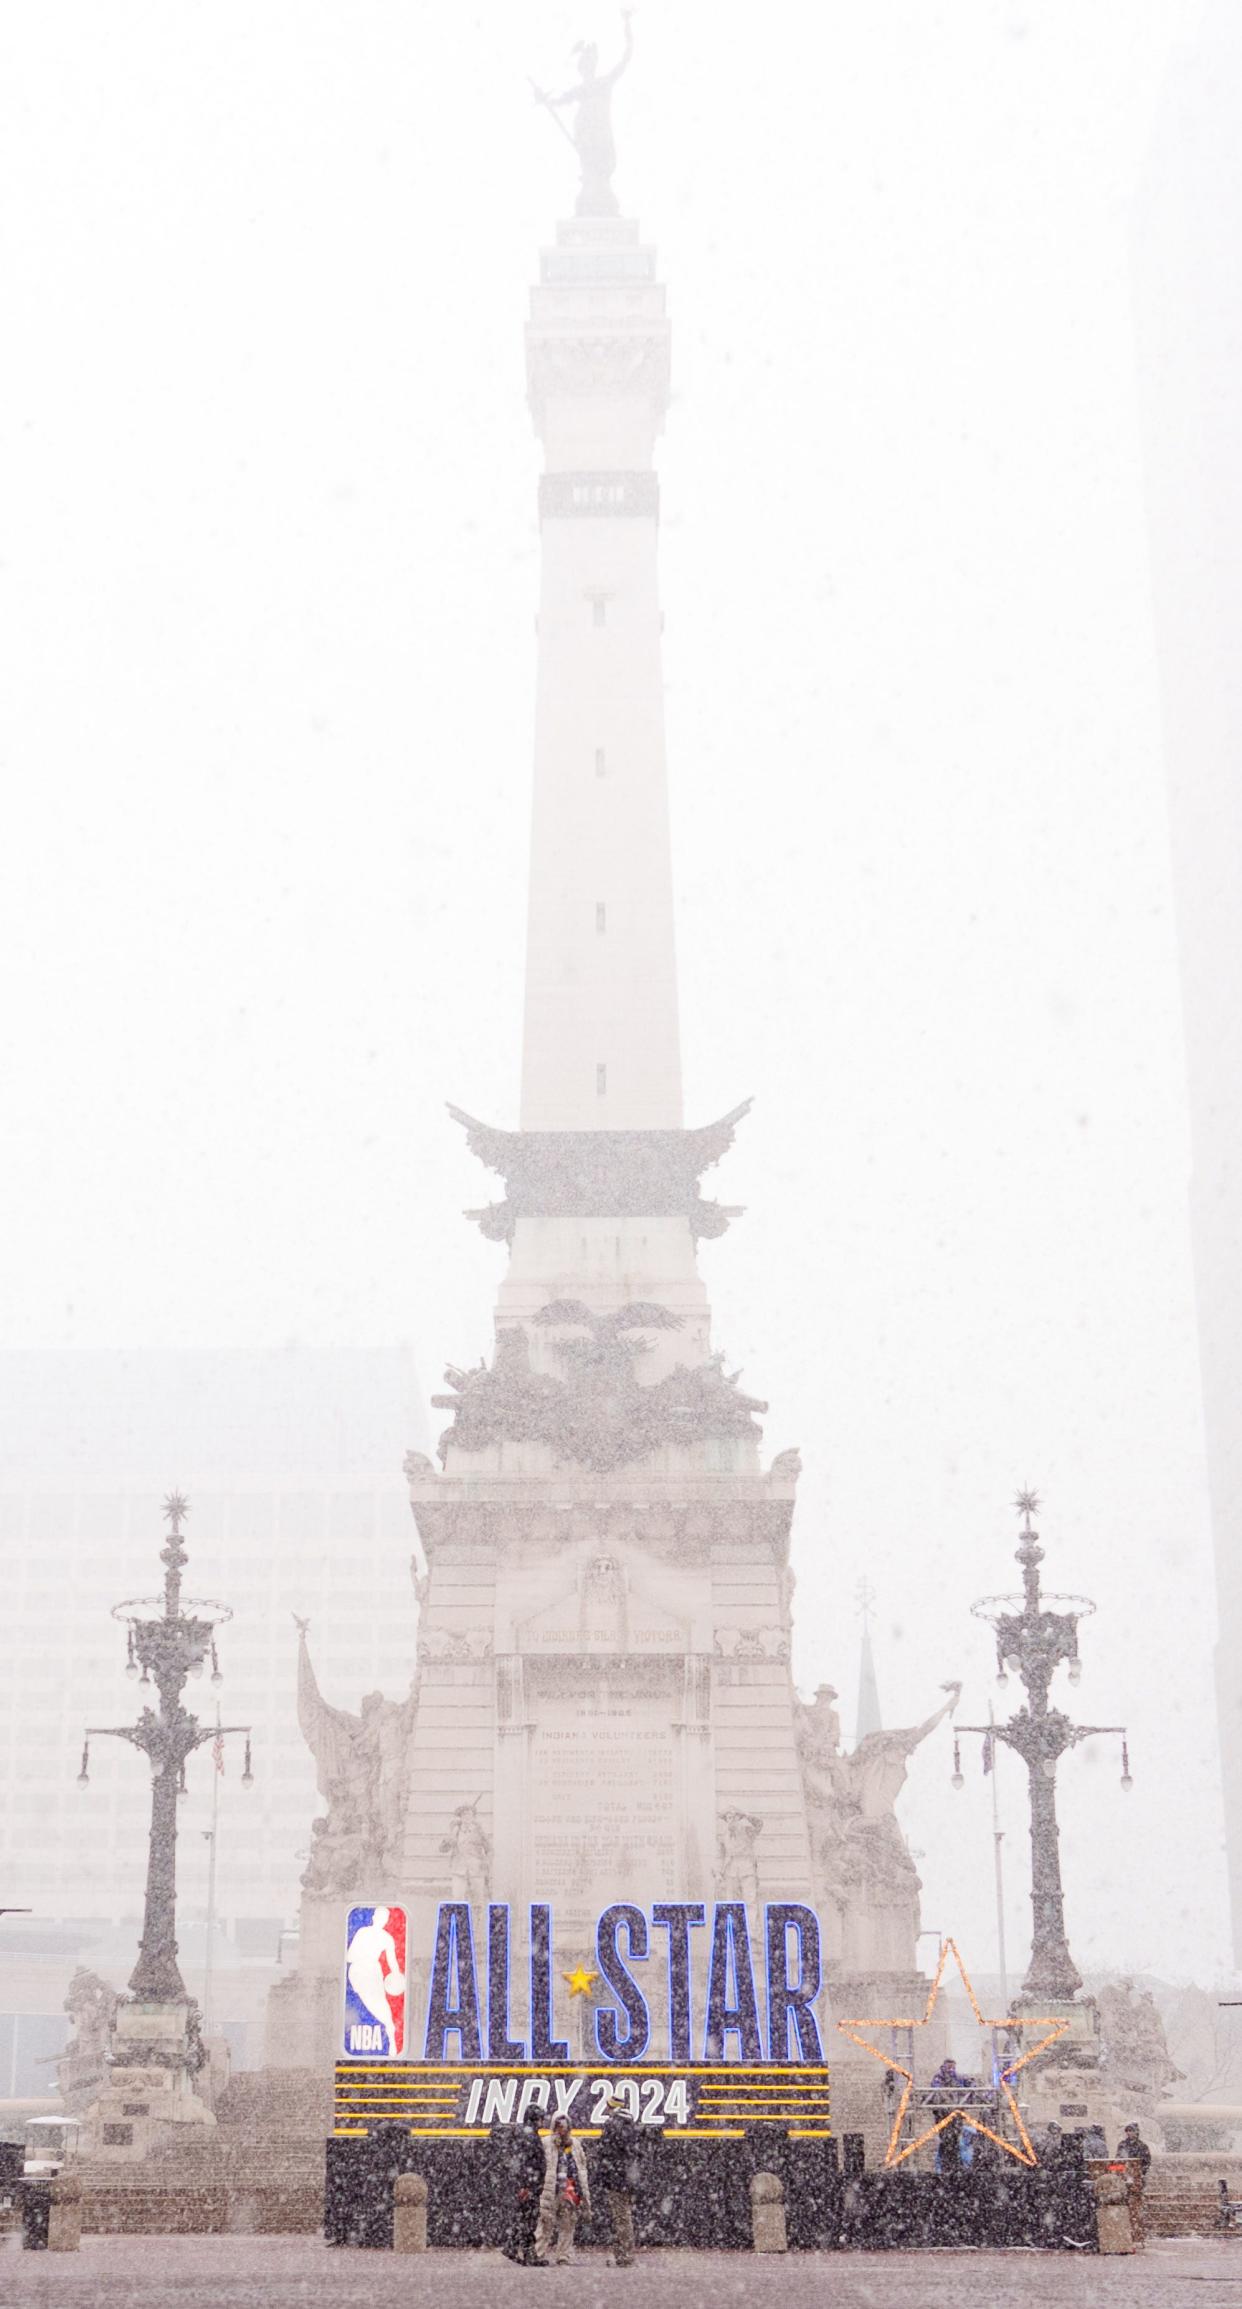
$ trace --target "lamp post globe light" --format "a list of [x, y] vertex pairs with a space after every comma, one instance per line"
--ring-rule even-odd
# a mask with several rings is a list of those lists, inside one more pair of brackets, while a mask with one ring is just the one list
[[[159, 1706], [143, 1705], [135, 1724], [122, 1727], [89, 1727], [82, 1751], [79, 1785], [89, 1784], [89, 1739], [102, 1736], [124, 1739], [145, 1754], [151, 1771], [151, 1815], [143, 1925], [139, 1955], [128, 1985], [137, 2005], [191, 2005], [179, 1967], [176, 1931], [176, 1853], [178, 1797], [186, 1790], [186, 1761], [197, 1748], [237, 1733], [246, 1739], [242, 1785], [252, 1785], [250, 1726], [204, 1726], [181, 1705], [187, 1679], [200, 1676], [210, 1657], [213, 1683], [221, 1680], [213, 1631], [232, 1616], [228, 1606], [206, 1599], [182, 1598], [182, 1575], [187, 1559], [181, 1527], [189, 1511], [188, 1500], [174, 1491], [162, 1504], [169, 1531], [160, 1555], [165, 1571], [162, 1596], [119, 1602], [112, 1615], [127, 1627], [127, 1674], [155, 1687]], [[123, 2009], [118, 2033], [129, 2034], [125, 2013]]]
[[[1051, 2006], [1073, 2001], [1083, 1984], [1071, 1954], [1066, 1933], [1056, 1803], [1056, 1777], [1060, 1758], [1087, 1738], [1110, 1734], [1121, 1738], [1122, 1789], [1132, 1787], [1125, 1726], [1077, 1725], [1051, 1701], [1052, 1680], [1059, 1666], [1067, 1666], [1072, 1683], [1079, 1680], [1078, 1625], [1096, 1606], [1084, 1596], [1044, 1594], [1038, 1569], [1045, 1555], [1032, 1521], [1040, 1503], [1034, 1491], [1023, 1490], [1014, 1502], [1023, 1521], [1016, 1559], [1022, 1571], [1023, 1595], [982, 1597], [970, 1608], [995, 1630], [998, 1683], [1004, 1685], [1016, 1673], [1026, 1693], [1025, 1703], [1006, 1722], [958, 1727], [959, 1732], [979, 1734], [987, 1744], [999, 1740], [1022, 1757], [1028, 1771], [1031, 1861], [1032, 1939], [1030, 1960], [1019, 2001]], [[955, 1738], [953, 1786], [962, 1786], [959, 1749]]]

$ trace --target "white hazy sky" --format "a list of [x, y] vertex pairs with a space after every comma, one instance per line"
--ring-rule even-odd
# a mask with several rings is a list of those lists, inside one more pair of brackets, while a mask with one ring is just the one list
[[[1209, 1974], [1226, 1949], [1209, 1652], [1213, 1616], [1186, 1203], [1188, 1139], [1126, 238], [1163, 69], [1199, 15], [1192, 0], [910, 0], [753, 9], [646, 0], [617, 108], [622, 202], [657, 243], [674, 319], [674, 401], [661, 454], [669, 726], [689, 1120], [757, 1100], [717, 1188], [748, 1216], [704, 1255], [720, 1344], [770, 1404], [769, 1447], [801, 1444], [798, 1677], [855, 1687], [859, 1577], [875, 1586], [877, 1666], [888, 1720], [921, 1716], [960, 1674], [970, 1721], [987, 1707], [990, 1658], [969, 1601], [1011, 1582], [1015, 1485], [1038, 1483], [1054, 1581], [1095, 1595], [1081, 1712], [1131, 1726], [1136, 1791], [1120, 1797], [1115, 1741], [1080, 1750], [1063, 1774], [1070, 1929], [1079, 1960]], [[533, 694], [537, 454], [524, 406], [521, 325], [538, 246], [572, 198], [572, 163], [525, 81], [568, 82], [573, 39], [620, 29], [594, 2], [445, 8], [403, 0], [50, 0], [7, 13], [0, 37], [4, 255], [4, 815], [0, 915], [6, 1129], [0, 1319], [8, 1346], [412, 1342], [425, 1382], [485, 1351], [501, 1254], [455, 1215], [488, 1193], [442, 1103], [515, 1121]], [[992, 1963], [990, 1824], [978, 1769], [954, 1799], [943, 1737], [914, 1772], [904, 1816], [926, 1880], [924, 1919]], [[1004, 1773], [1013, 1946], [1027, 1918], [1018, 1766]]]

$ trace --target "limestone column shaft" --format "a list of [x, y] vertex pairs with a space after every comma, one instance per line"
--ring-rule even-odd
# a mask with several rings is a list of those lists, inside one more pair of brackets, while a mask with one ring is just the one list
[[681, 1127], [682, 1107], [657, 566], [658, 490], [652, 452], [667, 401], [668, 328], [652, 253], [638, 245], [636, 226], [610, 218], [560, 226], [556, 246], [543, 254], [527, 337], [531, 406], [546, 455], [540, 490], [542, 561], [521, 1111], [523, 1130], [646, 1130]]

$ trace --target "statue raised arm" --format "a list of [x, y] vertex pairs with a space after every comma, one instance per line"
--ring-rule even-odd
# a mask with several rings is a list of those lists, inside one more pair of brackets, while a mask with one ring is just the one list
[[910, 1757], [922, 1742], [956, 1706], [961, 1692], [961, 1683], [953, 1682], [943, 1687], [949, 1695], [943, 1705], [918, 1726], [893, 1730], [880, 1730], [867, 1735], [844, 1761], [850, 1792], [864, 1819], [879, 1819], [890, 1815], [907, 1777]]
[[295, 1617], [298, 1630], [298, 1661], [297, 1706], [299, 1728], [315, 1760], [318, 1792], [326, 1798], [357, 1777], [361, 1756], [362, 1719], [348, 1711], [331, 1705], [322, 1698], [310, 1657], [307, 1639], [309, 1621]]
[[[364, 1696], [359, 1714], [326, 1703], [320, 1691], [307, 1647], [307, 1622], [299, 1619], [298, 1720], [300, 1729], [315, 1760], [318, 1790], [329, 1804], [325, 1834], [320, 1840], [339, 1856], [358, 1848], [358, 1866], [382, 1871], [396, 1864], [402, 1844], [409, 1741], [417, 1706], [416, 1685], [402, 1702], [387, 1701], [379, 1691]], [[334, 1859], [330, 1870], [319, 1852], [313, 1872], [318, 1888], [326, 1888], [328, 1877], [337, 1867]]]

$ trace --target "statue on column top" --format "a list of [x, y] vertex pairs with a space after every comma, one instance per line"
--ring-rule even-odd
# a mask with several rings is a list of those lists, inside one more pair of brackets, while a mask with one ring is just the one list
[[536, 98], [556, 117], [557, 108], [573, 104], [576, 108], [573, 130], [564, 131], [577, 150], [582, 176], [574, 213], [581, 217], [618, 215], [619, 205], [611, 183], [617, 162], [611, 119], [611, 91], [629, 63], [633, 52], [632, 9], [623, 10], [624, 49], [616, 65], [605, 74], [598, 71], [598, 48], [594, 42], [579, 42], [573, 52], [579, 63], [580, 78], [571, 88], [555, 96], [535, 87]]

